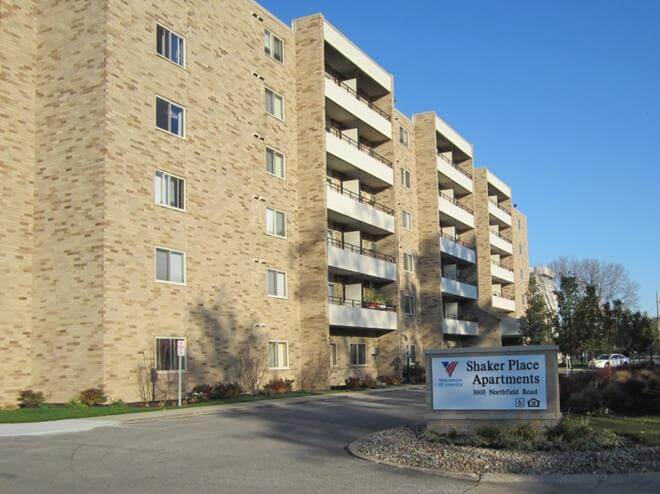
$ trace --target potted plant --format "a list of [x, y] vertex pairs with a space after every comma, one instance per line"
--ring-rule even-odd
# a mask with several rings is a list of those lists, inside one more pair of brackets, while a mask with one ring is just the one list
[[372, 283], [364, 288], [363, 295], [363, 300], [369, 308], [382, 308], [386, 307], [386, 300], [384, 296], [376, 290]]

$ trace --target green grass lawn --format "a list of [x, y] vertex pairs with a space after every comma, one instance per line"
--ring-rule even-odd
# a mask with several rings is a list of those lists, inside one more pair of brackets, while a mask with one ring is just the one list
[[590, 424], [595, 428], [608, 429], [618, 434], [629, 438], [642, 445], [649, 446], [660, 446], [660, 416], [622, 417], [606, 416], [608, 417], [597, 416], [588, 417]]

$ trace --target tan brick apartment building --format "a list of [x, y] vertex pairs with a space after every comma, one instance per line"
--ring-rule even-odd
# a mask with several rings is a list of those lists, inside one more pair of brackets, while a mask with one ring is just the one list
[[322, 359], [331, 360], [333, 384], [342, 383], [348, 375], [399, 373], [411, 345], [419, 356], [429, 346], [498, 345], [515, 331], [515, 317], [522, 313], [528, 273], [526, 217], [514, 208], [510, 187], [488, 169], [473, 168], [473, 146], [434, 113], [419, 113], [410, 120], [394, 108], [394, 78], [320, 15], [298, 19], [289, 28], [251, 0], [132, 2], [93, 0], [87, 2], [11, 0], [0, 3], [0, 160], [3, 176], [0, 267], [4, 280], [0, 314], [0, 403], [14, 404], [17, 391], [28, 386], [44, 391], [49, 401], [67, 401], [82, 388], [102, 384], [115, 399], [138, 400], [138, 368], [152, 362], [163, 372], [171, 368], [175, 339], [187, 339], [187, 385], [226, 379], [238, 347], [246, 343], [268, 349], [269, 377], [295, 378], [302, 365]]

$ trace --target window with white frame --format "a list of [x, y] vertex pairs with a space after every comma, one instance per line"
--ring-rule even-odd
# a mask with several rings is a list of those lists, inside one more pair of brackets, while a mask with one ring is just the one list
[[409, 147], [409, 132], [402, 126], [400, 126], [399, 129], [400, 144], [401, 144], [406, 147]]
[[265, 106], [266, 112], [272, 115], [281, 120], [284, 120], [285, 113], [284, 106], [284, 101], [282, 96], [276, 93], [272, 90], [266, 87], [265, 92]]
[[287, 298], [287, 276], [285, 272], [272, 269], [268, 269], [267, 274], [267, 290], [268, 296], [280, 298]]
[[286, 215], [284, 212], [271, 208], [266, 208], [266, 230], [269, 235], [278, 236], [276, 237], [286, 238]]
[[158, 54], [181, 66], [185, 66], [185, 43], [184, 38], [164, 27], [160, 25], [157, 25], [156, 34], [156, 50]]
[[184, 252], [158, 247], [156, 250], [156, 280], [161, 281], [181, 284], [185, 283], [185, 254]]
[[411, 174], [410, 170], [403, 168], [401, 170], [401, 182], [403, 186], [407, 188], [411, 188], [411, 182], [412, 182], [411, 178]]
[[284, 154], [277, 151], [271, 148], [266, 147], [266, 172], [279, 178], [285, 178], [285, 159]]
[[408, 294], [404, 294], [402, 297], [402, 302], [404, 313], [407, 315], [416, 315], [415, 298]]
[[[179, 365], [177, 353], [177, 341], [185, 341], [185, 338], [179, 337], [156, 337], [156, 370], [161, 371], [176, 371], [179, 369]], [[187, 370], [187, 356], [183, 356], [182, 361], [182, 369]]]
[[176, 104], [161, 97], [157, 96], [156, 99], [156, 126], [160, 129], [180, 137], [185, 136], [185, 125], [184, 118], [185, 110], [183, 107]]
[[272, 369], [284, 369], [289, 367], [289, 353], [288, 342], [284, 341], [270, 341], [268, 344], [268, 366]]
[[366, 344], [362, 343], [353, 344], [353, 342], [350, 346], [350, 357], [352, 366], [362, 366], [366, 365]]
[[268, 30], [264, 30], [264, 49], [266, 54], [278, 61], [283, 62], [284, 54], [284, 44], [282, 39], [278, 37]]
[[338, 366], [338, 362], [337, 343], [332, 342], [334, 343], [330, 343], [330, 364], [333, 368]]
[[156, 204], [165, 206], [181, 210], [185, 210], [185, 183], [184, 179], [175, 176], [159, 170], [156, 170], [154, 178], [155, 200]]
[[408, 252], [404, 252], [403, 255], [403, 263], [404, 271], [413, 272], [415, 271], [414, 259], [414, 255], [413, 254]]
[[412, 229], [412, 215], [408, 211], [402, 210], [402, 220], [403, 228], [410, 230]]

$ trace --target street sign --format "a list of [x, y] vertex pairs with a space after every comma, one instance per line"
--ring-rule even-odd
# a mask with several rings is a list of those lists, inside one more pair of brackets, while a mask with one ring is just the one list
[[185, 340], [177, 340], [177, 357], [185, 357], [186, 349]]
[[177, 403], [179, 408], [181, 406], [182, 398], [182, 383], [183, 363], [183, 359], [186, 354], [186, 347], [185, 340], [179, 339], [177, 342], [178, 371], [178, 396]]

